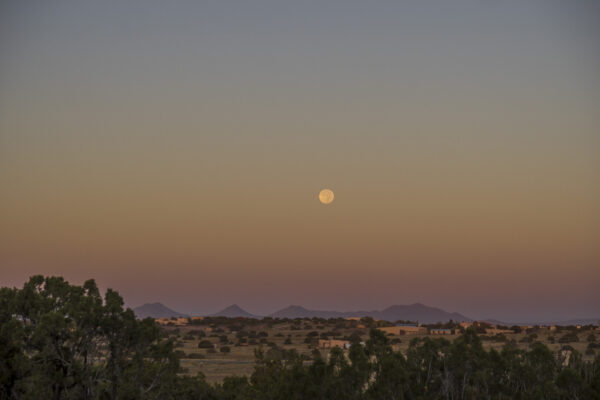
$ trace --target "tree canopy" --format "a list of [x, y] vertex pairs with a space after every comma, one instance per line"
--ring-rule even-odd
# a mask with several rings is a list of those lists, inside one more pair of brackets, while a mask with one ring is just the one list
[[118, 293], [109, 289], [103, 297], [92, 279], [80, 286], [72, 285], [59, 277], [34, 276], [20, 289], [0, 288], [0, 399], [179, 399], [188, 400], [351, 399], [596, 399], [600, 399], [600, 355], [592, 362], [584, 362], [577, 352], [569, 350], [568, 363], [564, 351], [556, 355], [542, 343], [534, 342], [525, 351], [508, 341], [501, 350], [485, 350], [475, 330], [467, 329], [464, 334], [452, 342], [442, 338], [414, 338], [405, 354], [394, 351], [385, 334], [372, 328], [368, 340], [363, 346], [356, 340], [347, 351], [334, 347], [327, 358], [319, 353], [310, 362], [293, 350], [276, 357], [260, 348], [256, 351], [254, 372], [248, 377], [227, 377], [222, 383], [208, 384], [202, 375], [188, 376], [182, 373], [172, 339], [165, 339], [157, 324], [151, 319], [138, 320], [130, 309], [126, 309]]

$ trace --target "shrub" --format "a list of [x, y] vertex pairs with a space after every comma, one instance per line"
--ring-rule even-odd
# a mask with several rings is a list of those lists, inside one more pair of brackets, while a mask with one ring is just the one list
[[220, 352], [223, 353], [230, 353], [231, 350], [229, 346], [223, 346], [220, 348]]
[[206, 348], [206, 349], [210, 348], [214, 348], [214, 347], [211, 341], [207, 340], [203, 340], [198, 343], [198, 348]]
[[284, 344], [289, 345], [293, 344], [292, 343], [291, 339], [290, 338], [286, 338], [284, 342]]
[[593, 356], [595, 355], [595, 350], [592, 348], [590, 348], [588, 347], [585, 352], [586, 355]]
[[559, 343], [566, 343], [577, 342], [580, 340], [575, 332], [569, 332], [567, 333], [566, 333], [559, 339]]
[[322, 358], [322, 354], [321, 353], [318, 349], [314, 349], [311, 353], [313, 360], [320, 359]]
[[[495, 342], [499, 342], [504, 343], [508, 341], [508, 338], [503, 334], [497, 334], [491, 339], [495, 341]], [[525, 337], [520, 341], [524, 341], [527, 337]]]
[[190, 336], [191, 335], [194, 335], [198, 337], [198, 338], [202, 338], [206, 336], [206, 333], [202, 330], [195, 330], [197, 329], [189, 331]]
[[182, 358], [186, 358], [186, 353], [181, 350], [176, 350], [175, 349], [174, 354], [176, 357], [181, 359]]

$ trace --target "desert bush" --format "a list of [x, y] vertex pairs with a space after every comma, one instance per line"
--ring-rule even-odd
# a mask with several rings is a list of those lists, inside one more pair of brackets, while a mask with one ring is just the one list
[[176, 350], [175, 349], [174, 354], [177, 358], [186, 358], [186, 355], [184, 351], [180, 350]]
[[585, 352], [586, 355], [590, 356], [594, 356], [596, 352], [595, 351], [593, 348], [590, 348], [588, 347]]
[[560, 343], [566, 343], [577, 342], [580, 340], [575, 332], [567, 332], [557, 341]]
[[207, 340], [203, 340], [198, 343], [198, 348], [214, 348], [213, 344], [211, 341]]
[[223, 346], [221, 347], [220, 347], [219, 351], [222, 353], [230, 353], [231, 350], [229, 346]]

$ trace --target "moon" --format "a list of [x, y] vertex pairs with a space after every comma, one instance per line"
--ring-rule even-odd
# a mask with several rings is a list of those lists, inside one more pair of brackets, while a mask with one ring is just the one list
[[319, 195], [319, 199], [322, 204], [330, 204], [334, 199], [334, 193], [332, 190], [328, 189], [324, 189], [320, 191]]

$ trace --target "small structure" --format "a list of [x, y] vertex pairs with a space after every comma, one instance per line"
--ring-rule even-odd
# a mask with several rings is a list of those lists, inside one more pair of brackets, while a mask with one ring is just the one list
[[163, 318], [155, 318], [155, 322], [156, 322], [160, 325], [164, 326], [169, 325], [179, 326], [183, 326], [187, 325], [189, 321], [187, 317], [171, 318], [167, 318], [161, 317]]
[[523, 331], [528, 331], [526, 330], [531, 329], [534, 327], [530, 325], [523, 325], [518, 327]]
[[447, 329], [443, 328], [444, 329], [430, 329], [430, 334], [433, 335], [449, 335], [453, 334], [453, 331], [451, 329]]
[[175, 325], [178, 326], [184, 326], [188, 324], [189, 322], [188, 318], [186, 317], [178, 317], [175, 321]]
[[463, 328], [466, 329], [472, 326], [473, 324], [473, 322], [471, 321], [463, 321], [462, 323], [461, 321], [459, 325]]
[[329, 339], [319, 339], [318, 343], [318, 347], [324, 349], [329, 349], [334, 347], [338, 347], [344, 349], [346, 349], [350, 347], [350, 342], [345, 340]]
[[392, 327], [381, 327], [376, 329], [378, 329], [386, 333], [386, 334], [401, 335], [423, 334], [427, 334], [428, 332], [427, 328], [422, 326], [418, 324], [409, 324], [399, 323]]
[[493, 328], [487, 328], [485, 329], [485, 333], [488, 335], [507, 334], [513, 334], [514, 332], [513, 330], [507, 329], [500, 329], [496, 327], [491, 327]]

